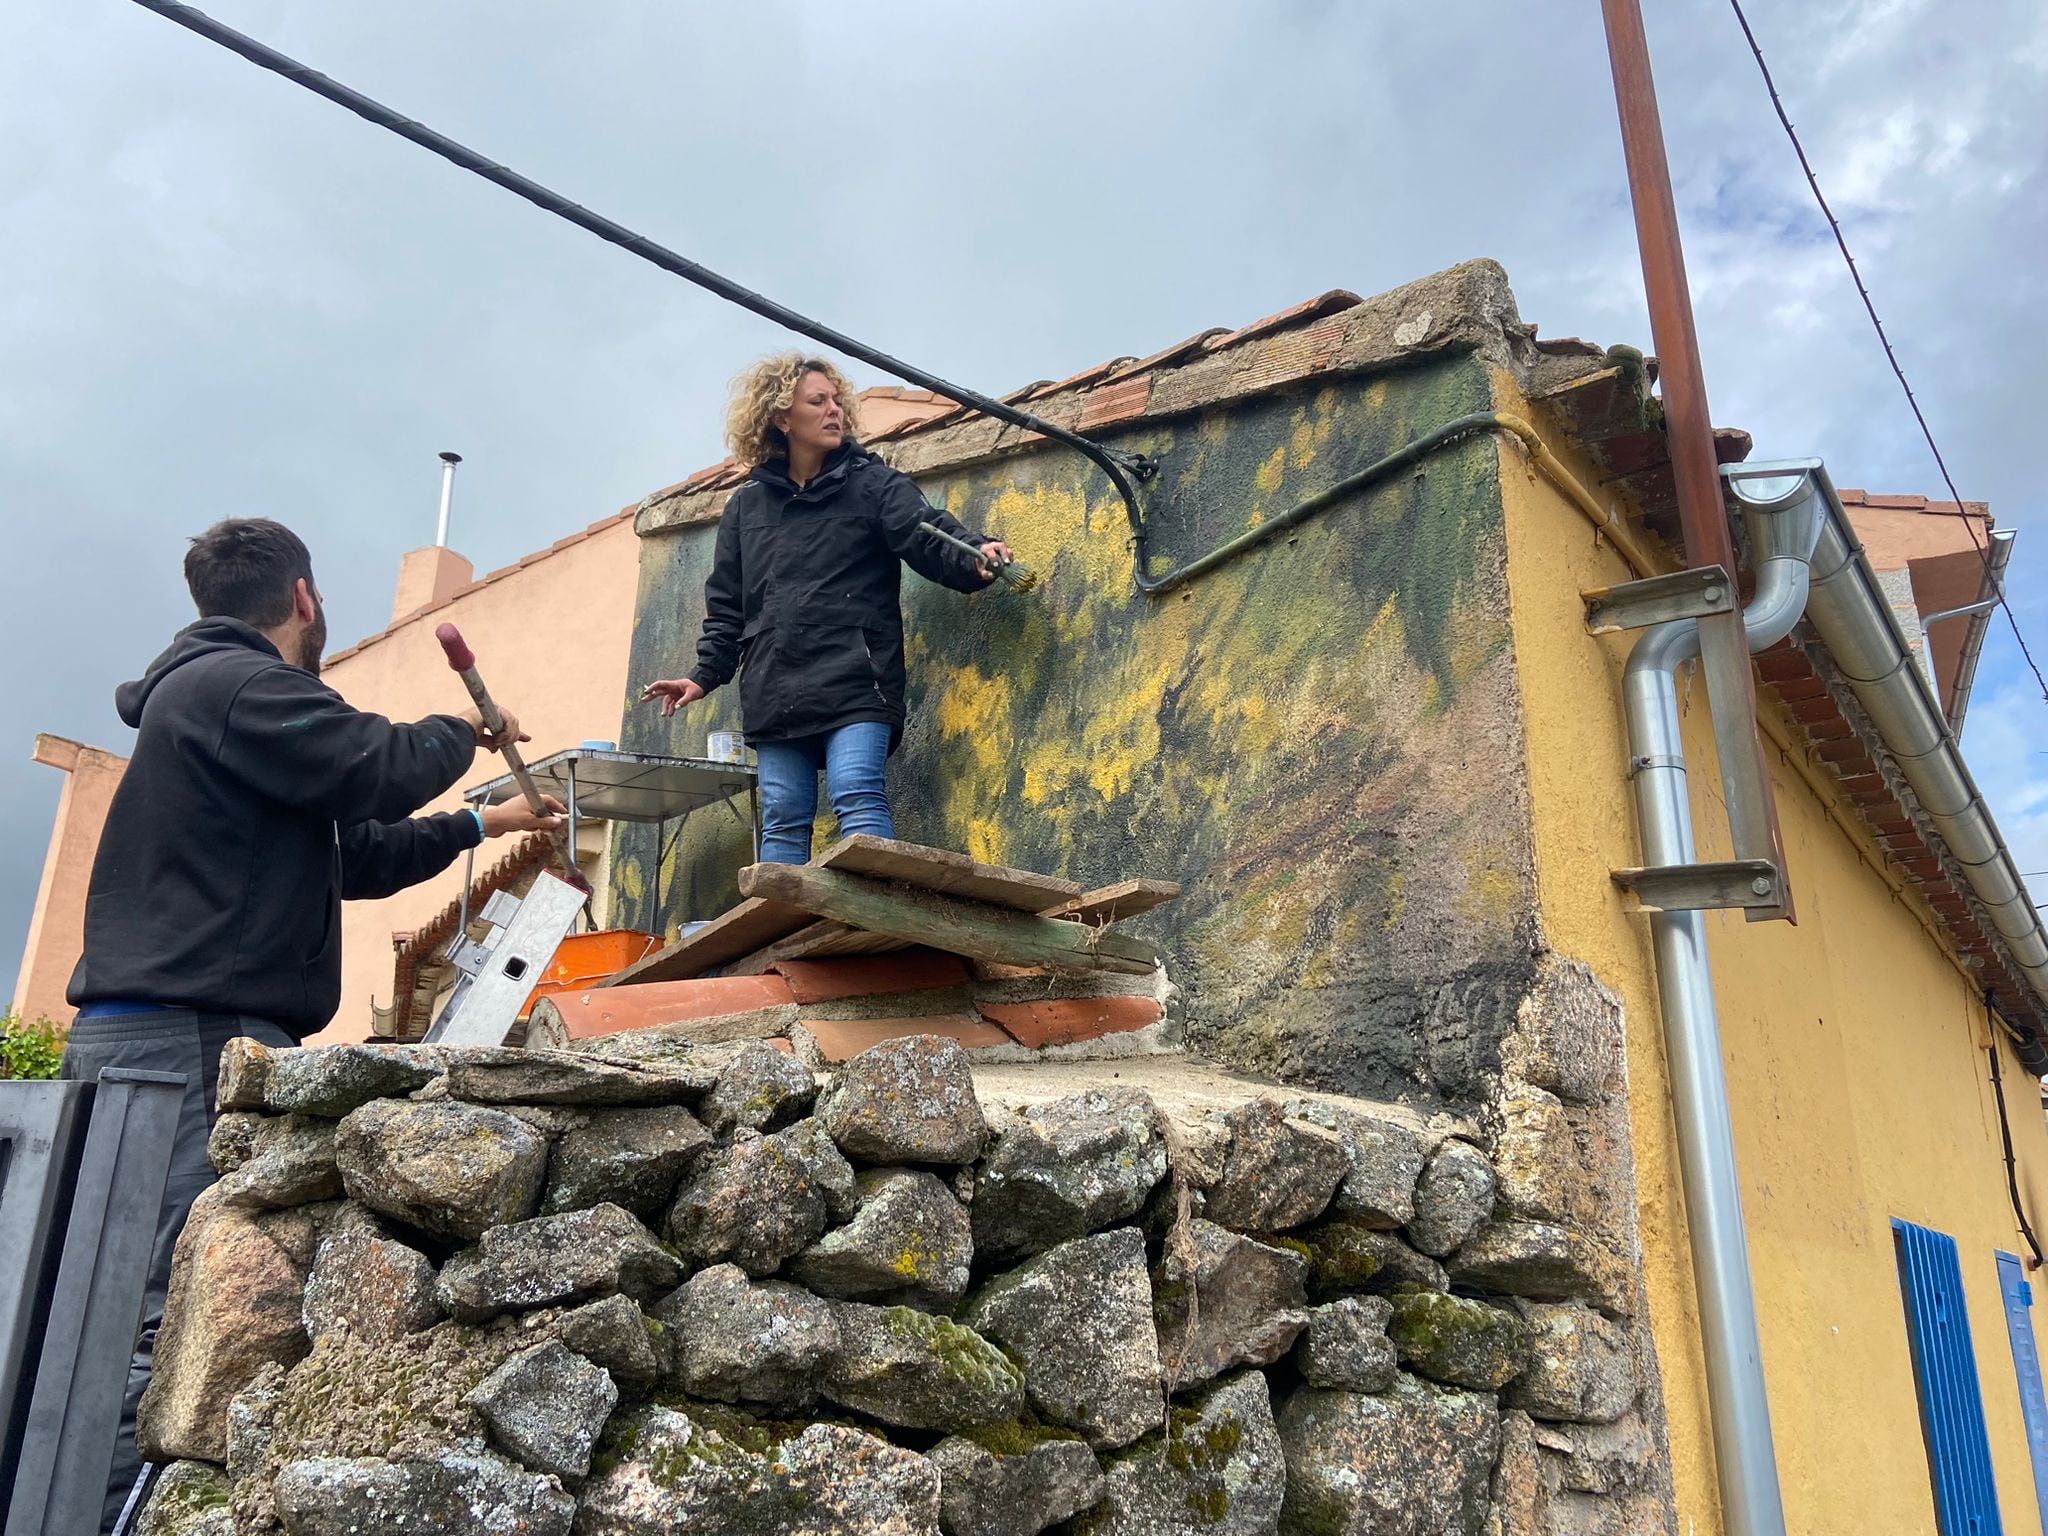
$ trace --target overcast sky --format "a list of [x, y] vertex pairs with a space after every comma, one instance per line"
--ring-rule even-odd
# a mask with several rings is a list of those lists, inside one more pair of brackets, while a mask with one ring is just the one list
[[[993, 392], [1252, 319], [1336, 286], [1370, 294], [1476, 255], [1498, 258], [1542, 333], [1650, 347], [1596, 0], [1449, 0], [1426, 6], [1319, 0], [707, 4], [210, 0], [217, 17], [736, 279], [959, 381]], [[11, 577], [0, 613], [0, 1001], [10, 994], [61, 779], [28, 759], [39, 729], [126, 752], [110, 698], [191, 615], [177, 569], [186, 537], [221, 515], [278, 515], [311, 543], [337, 649], [383, 625], [400, 552], [432, 541], [439, 449], [465, 453], [453, 543], [483, 570], [515, 559], [715, 459], [726, 379], [783, 334], [121, 0], [8, 0], [0, 16], [0, 490]], [[2010, 583], [2023, 632], [2048, 665], [2048, 542], [2039, 492], [2044, 305], [2048, 305], [2048, 9], [2035, 0], [1750, 0], [1751, 18], [1963, 491], [2021, 532]], [[1840, 485], [1941, 495], [1938, 479], [1807, 193], [1728, 6], [1715, 0], [1647, 4], [1715, 421], [1752, 431], [1760, 457], [1823, 455]], [[2024, 870], [2048, 870], [2048, 711], [2001, 618], [1989, 637], [1968, 722], [1967, 753]]]

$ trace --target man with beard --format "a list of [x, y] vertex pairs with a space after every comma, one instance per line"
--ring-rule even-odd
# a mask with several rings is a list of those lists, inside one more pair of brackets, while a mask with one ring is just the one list
[[405, 819], [468, 771], [476, 750], [526, 740], [509, 712], [497, 737], [475, 716], [438, 715], [407, 725], [354, 709], [318, 678], [327, 628], [306, 545], [288, 529], [269, 519], [224, 520], [193, 540], [183, 568], [200, 620], [181, 631], [141, 679], [116, 689], [117, 713], [138, 732], [130, 764], [112, 800], [89, 883], [82, 955], [67, 992], [78, 1011], [63, 1060], [63, 1077], [90, 1081], [109, 1066], [185, 1074], [187, 1085], [157, 1231], [102, 1530], [111, 1530], [140, 1484], [134, 1412], [146, 1385], [176, 1241], [194, 1199], [215, 1177], [207, 1156], [221, 1048], [237, 1034], [288, 1047], [329, 1023], [341, 998], [340, 900], [383, 897], [435, 875], [487, 836], [559, 826], [561, 805], [540, 817], [521, 804]]

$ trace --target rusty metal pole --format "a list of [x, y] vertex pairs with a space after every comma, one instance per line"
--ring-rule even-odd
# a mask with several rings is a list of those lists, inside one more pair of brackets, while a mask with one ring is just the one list
[[[1737, 565], [1719, 475], [1676, 211], [1639, 0], [1601, 0], [1650, 317], [1687, 564], [1694, 567], [1718, 565], [1733, 578]], [[1779, 907], [1749, 911], [1750, 918], [1790, 916], [1781, 839], [1759, 732], [1752, 669], [1741, 616], [1731, 612], [1698, 620], [1718, 757], [1735, 858], [1769, 861], [1778, 872]]]
[[[1723, 1527], [1729, 1536], [1786, 1536], [1718, 1032], [1715, 1027], [1705, 928], [1696, 912], [1656, 928], [1661, 986], [1688, 975], [1696, 997], [1665, 995], [1662, 1000], [1671, 1065], [1673, 1114], [1678, 1136]], [[1638, 0], [1601, 0], [1662, 388], [1687, 561], [1693, 566], [1720, 565], [1732, 580], [1736, 567], [1716, 460], [1664, 144]], [[1748, 644], [1742, 614], [1733, 612], [1696, 620], [1736, 858], [1771, 860], [1780, 900], [1785, 903], [1783, 863], [1757, 726]]]

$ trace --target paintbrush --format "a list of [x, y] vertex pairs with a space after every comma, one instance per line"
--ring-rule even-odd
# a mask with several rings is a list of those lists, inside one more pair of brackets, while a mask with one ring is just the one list
[[991, 558], [984, 550], [943, 530], [929, 521], [921, 521], [919, 526], [942, 541], [969, 555], [981, 564], [992, 567], [997, 579], [1019, 593], [1027, 593], [1035, 588], [1039, 578], [1029, 567], [1014, 559], [999, 561]]

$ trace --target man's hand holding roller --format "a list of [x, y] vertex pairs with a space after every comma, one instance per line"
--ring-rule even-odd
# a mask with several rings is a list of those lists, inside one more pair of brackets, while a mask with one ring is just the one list
[[561, 829], [566, 822], [566, 806], [554, 796], [542, 795], [547, 812], [537, 813], [520, 797], [480, 809], [478, 815], [485, 838], [494, 838], [516, 832], [553, 832]]
[[485, 724], [480, 710], [472, 708], [461, 715], [473, 731], [478, 746], [489, 751], [501, 751], [505, 745], [530, 741], [530, 736], [522, 731], [516, 717], [509, 711], [500, 708], [498, 712], [503, 726], [502, 732], [494, 732]]

